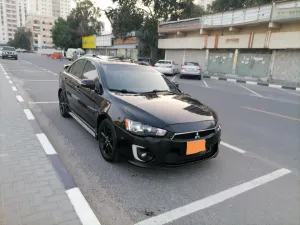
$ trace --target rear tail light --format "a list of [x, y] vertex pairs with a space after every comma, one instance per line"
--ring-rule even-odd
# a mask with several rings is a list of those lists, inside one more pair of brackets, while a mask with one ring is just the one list
[[172, 68], [172, 66], [168, 66], [167, 68]]
[[201, 71], [201, 68], [198, 68], [196, 69]]
[[181, 67], [182, 70], [183, 68], [183, 70], [187, 68], [183, 67]]

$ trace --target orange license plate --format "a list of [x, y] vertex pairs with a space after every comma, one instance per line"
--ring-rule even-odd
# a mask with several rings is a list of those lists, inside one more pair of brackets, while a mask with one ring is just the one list
[[201, 140], [197, 141], [187, 142], [187, 144], [186, 155], [190, 155], [199, 153], [205, 151], [206, 151], [206, 140]]

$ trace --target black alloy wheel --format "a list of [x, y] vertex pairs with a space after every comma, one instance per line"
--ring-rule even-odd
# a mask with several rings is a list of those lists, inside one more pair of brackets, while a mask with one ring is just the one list
[[109, 119], [104, 119], [101, 123], [99, 127], [98, 132], [99, 148], [104, 159], [109, 162], [117, 162], [119, 159], [119, 155], [117, 149], [117, 142], [116, 133], [113, 125], [110, 121]]
[[59, 106], [60, 114], [64, 117], [70, 117], [69, 111], [68, 108], [66, 101], [66, 100], [65, 96], [64, 91], [60, 91], [59, 96]]

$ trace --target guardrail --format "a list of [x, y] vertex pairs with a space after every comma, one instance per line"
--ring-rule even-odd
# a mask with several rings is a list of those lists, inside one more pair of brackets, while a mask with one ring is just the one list
[[279, 2], [261, 6], [230, 11], [225, 11], [225, 12], [206, 15], [202, 17], [184, 20], [168, 22], [163, 23], [159, 24], [159, 30], [169, 30], [173, 28], [175, 29], [179, 27], [194, 27], [198, 25], [200, 28], [219, 27], [226, 27], [246, 24], [255, 23], [268, 22], [284, 20], [296, 20], [300, 19], [300, 0], [296, 0], [298, 1]]

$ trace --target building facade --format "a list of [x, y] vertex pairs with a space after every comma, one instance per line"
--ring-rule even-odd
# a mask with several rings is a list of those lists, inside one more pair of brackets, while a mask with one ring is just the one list
[[67, 18], [67, 17], [70, 13], [72, 8], [71, 3], [72, 0], [28, 0], [28, 10], [29, 14], [45, 16], [56, 17], [61, 17], [65, 19]]
[[261, 80], [267, 80], [269, 79], [300, 83], [300, 0], [281, 2], [250, 8], [207, 15], [201, 18], [197, 18], [179, 21], [163, 23], [159, 24], [158, 31], [160, 36], [158, 43], [159, 48], [165, 50], [165, 58], [174, 60], [180, 65], [187, 61], [195, 61], [199, 62], [205, 72], [211, 74], [221, 74], [227, 76], [249, 77]]
[[27, 10], [27, 0], [0, 0], [0, 44], [5, 44], [10, 40], [14, 39], [14, 34], [18, 26], [19, 27], [25, 26]]
[[138, 58], [139, 52], [139, 41], [135, 34], [135, 32], [132, 32], [131, 37], [129, 37], [125, 40], [115, 38], [112, 34], [108, 34], [95, 37], [95, 46], [92, 48], [88, 48], [83, 45], [83, 49], [84, 49], [90, 54], [97, 54], [101, 55], [114, 56], [128, 58], [135, 60], [139, 59]]
[[34, 49], [43, 48], [51, 48], [53, 47], [52, 38], [52, 28], [56, 19], [56, 17], [50, 16], [30, 15], [27, 16], [26, 28], [30, 30], [32, 33], [32, 42]]

